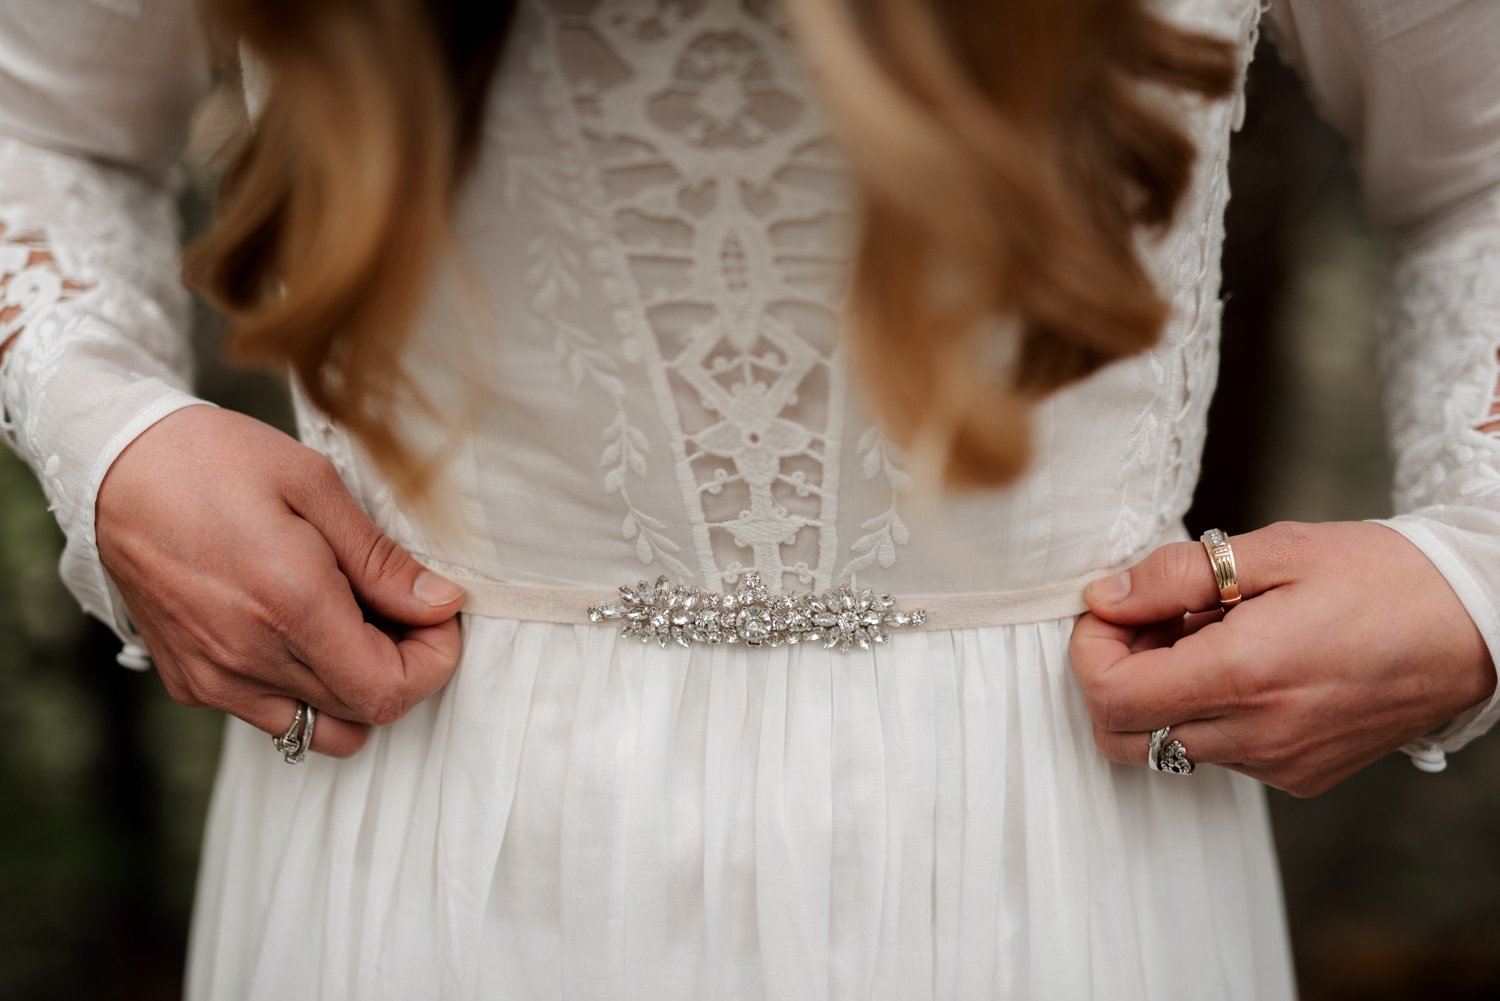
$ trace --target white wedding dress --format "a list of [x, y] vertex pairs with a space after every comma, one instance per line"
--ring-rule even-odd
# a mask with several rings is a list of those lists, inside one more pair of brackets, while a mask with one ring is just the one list
[[[263, 733], [231, 720], [209, 826], [190, 956], [189, 997], [359, 999], [1283, 999], [1294, 989], [1261, 787], [1212, 765], [1181, 781], [1102, 760], [1066, 657], [1072, 615], [1042, 621], [901, 633], [872, 651], [639, 644], [610, 627], [466, 616], [463, 662], [449, 685], [346, 762], [318, 757], [288, 769]], [[300, 410], [303, 439], [329, 456], [380, 526], [434, 567], [520, 584], [604, 588], [662, 574], [717, 591], [755, 569], [774, 591], [823, 590], [850, 581], [895, 595], [1034, 591], [1127, 564], [1182, 533], [1215, 377], [1225, 162], [1240, 103], [1179, 99], [1202, 156], [1175, 228], [1145, 251], [1175, 314], [1159, 346], [1056, 396], [1038, 414], [1035, 467], [1015, 486], [933, 507], [863, 406], [837, 338], [849, 225], [844, 169], [781, 11], [771, 0], [528, 0], [521, 5], [488, 112], [480, 161], [457, 210], [463, 262], [441, 277], [407, 362], [442, 419], [402, 418], [428, 447], [466, 426], [445, 472], [453, 524], [440, 531], [408, 519], [358, 447], [310, 408]], [[194, 399], [185, 387], [184, 313], [166, 174], [208, 73], [187, 0], [11, 0], [0, 17], [0, 269], [7, 305], [0, 340], [19, 331], [0, 378], [6, 437], [35, 466], [69, 539], [62, 572], [86, 607], [135, 639], [93, 544], [93, 494], [113, 458], [141, 429]], [[1391, 521], [1442, 569], [1491, 645], [1500, 650], [1500, 443], [1480, 431], [1493, 403], [1500, 314], [1500, 4], [1304, 0], [1270, 12], [1324, 107], [1359, 143], [1372, 211], [1403, 238], [1391, 324], [1391, 400], [1403, 516]], [[1262, 15], [1257, 0], [1173, 0], [1165, 10], [1250, 52]], [[1494, 706], [1480, 707], [1415, 752], [1432, 763], [1490, 725]]]

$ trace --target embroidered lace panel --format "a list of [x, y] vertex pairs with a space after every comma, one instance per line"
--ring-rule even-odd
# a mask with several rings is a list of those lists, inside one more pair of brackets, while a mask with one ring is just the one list
[[[571, 192], [560, 191], [550, 166], [509, 157], [517, 183], [554, 213], [559, 225], [539, 233], [528, 249], [532, 311], [557, 335], [557, 353], [578, 387], [588, 386], [615, 401], [613, 420], [602, 430], [601, 485], [623, 508], [622, 531], [643, 562], [717, 588], [756, 568], [774, 590], [797, 584], [825, 587], [873, 562], [889, 567], [906, 536], [893, 500], [907, 478], [879, 434], [867, 431], [859, 443], [865, 477], [884, 483], [893, 501], [847, 552], [837, 546], [836, 520], [847, 389], [837, 339], [847, 221], [841, 165], [816, 108], [779, 7], [663, 0], [652, 5], [613, 3], [555, 5], [550, 11], [549, 79], [563, 91], [565, 135], [582, 182]], [[587, 238], [587, 264], [599, 277], [621, 343], [605, 346], [596, 332], [567, 316], [582, 261], [565, 236], [581, 230]], [[640, 508], [633, 487], [638, 478], [675, 475], [693, 532], [689, 547], [677, 544], [663, 519]], [[621, 365], [644, 365], [670, 455], [657, 454], [626, 404]]]
[[1463, 234], [1428, 247], [1405, 248], [1395, 271], [1386, 323], [1386, 412], [1396, 463], [1394, 491], [1397, 510], [1411, 510], [1436, 503], [1465, 504], [1500, 496], [1500, 366], [1500, 198], [1490, 198], [1488, 220], [1469, 226]]
[[41, 234], [14, 232], [4, 219], [0, 217], [0, 346], [8, 347], [12, 338], [18, 335], [37, 314], [85, 287], [78, 281], [65, 278], [59, 273], [55, 259]]

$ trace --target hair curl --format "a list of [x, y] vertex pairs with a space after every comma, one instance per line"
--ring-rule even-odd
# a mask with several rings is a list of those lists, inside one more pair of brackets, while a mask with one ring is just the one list
[[186, 277], [230, 319], [233, 354], [243, 360], [290, 368], [311, 401], [354, 434], [406, 495], [420, 494], [431, 480], [422, 456], [414, 455], [389, 417], [407, 404], [426, 405], [402, 371], [399, 361], [426, 295], [433, 266], [448, 242], [451, 198], [476, 151], [486, 94], [513, 4], [418, 3], [413, 0], [202, 0], [209, 27], [249, 49], [267, 71], [265, 99], [253, 126], [240, 137], [220, 182], [214, 222], [186, 254]]

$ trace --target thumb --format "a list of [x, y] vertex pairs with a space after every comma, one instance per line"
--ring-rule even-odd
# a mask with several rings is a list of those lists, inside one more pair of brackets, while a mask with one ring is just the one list
[[[1219, 609], [1220, 594], [1208, 553], [1201, 542], [1181, 542], [1162, 545], [1126, 571], [1092, 582], [1084, 591], [1090, 610], [1101, 619], [1120, 625], [1138, 625], [1175, 619], [1187, 614]], [[1247, 599], [1281, 582], [1265, 575], [1266, 568], [1280, 565], [1283, 561], [1267, 559], [1270, 542], [1263, 530], [1231, 538], [1241, 596]]]
[[339, 567], [362, 605], [383, 617], [408, 626], [433, 626], [451, 618], [459, 611], [465, 593], [461, 586], [422, 566], [368, 518], [336, 473], [329, 472], [332, 482], [324, 482], [289, 500], [295, 512], [319, 531], [333, 552]]

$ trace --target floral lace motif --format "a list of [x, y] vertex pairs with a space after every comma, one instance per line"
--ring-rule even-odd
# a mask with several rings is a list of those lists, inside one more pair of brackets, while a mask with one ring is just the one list
[[18, 232], [0, 216], [0, 345], [7, 344], [43, 312], [84, 287], [80, 282], [64, 279], [59, 272], [54, 258], [41, 234]]
[[1483, 415], [1476, 425], [1476, 429], [1488, 435], [1500, 437], [1500, 348], [1497, 348], [1495, 360], [1497, 371], [1496, 380], [1492, 388], [1490, 401]]
[[1500, 200], [1493, 199], [1490, 222], [1469, 228], [1460, 238], [1443, 241], [1428, 248], [1410, 248], [1402, 254], [1394, 276], [1390, 307], [1385, 318], [1386, 411], [1395, 456], [1394, 501], [1399, 512], [1436, 504], [1467, 504], [1500, 498], [1500, 381]]
[[[906, 477], [872, 431], [860, 445], [868, 476], [884, 475], [893, 505], [845, 555], [838, 549], [835, 524], [846, 390], [837, 339], [846, 216], [839, 163], [822, 122], [805, 97], [810, 91], [778, 6], [753, 2], [740, 11], [719, 0], [661, 0], [653, 5], [600, 2], [551, 16], [552, 66], [537, 67], [561, 85], [559, 137], [570, 147], [574, 171], [511, 153], [506, 163], [513, 191], [545, 207], [551, 219], [527, 247], [532, 314], [549, 329], [576, 388], [588, 388], [614, 400], [614, 418], [602, 433], [603, 486], [625, 509], [622, 530], [642, 561], [717, 588], [754, 568], [774, 590], [796, 583], [824, 588], [875, 560], [888, 568], [908, 536], [893, 503]], [[692, 530], [692, 553], [685, 553], [660, 519], [636, 505], [631, 484], [654, 474], [657, 463], [672, 463]], [[621, 341], [612, 345], [568, 316], [583, 259], [599, 274]], [[621, 367], [644, 364], [671, 455], [657, 455], [628, 402]]]
[[[15, 348], [15, 339], [26, 329], [44, 318], [48, 312], [60, 302], [86, 287], [82, 283], [62, 277], [45, 233], [26, 229], [10, 218], [0, 214], [0, 348]], [[0, 428], [14, 447], [18, 444], [17, 431], [3, 406], [3, 395], [0, 395]], [[43, 463], [43, 479], [54, 480], [56, 460]], [[61, 490], [61, 485], [53, 483], [48, 493]]]
[[[52, 308], [84, 291], [90, 286], [62, 275], [45, 232], [26, 227], [15, 219], [0, 216], [0, 345], [5, 345], [5, 356], [0, 361], [0, 372], [11, 368], [20, 380], [32, 380], [56, 358], [63, 340], [39, 331], [43, 344], [27, 344], [23, 351], [17, 341], [27, 327], [50, 324]], [[6, 402], [6, 392], [0, 392], [0, 432], [15, 449], [36, 459], [36, 470], [51, 511], [64, 502], [68, 488], [62, 475], [62, 457], [40, 449], [36, 412], [16, 426]]]

